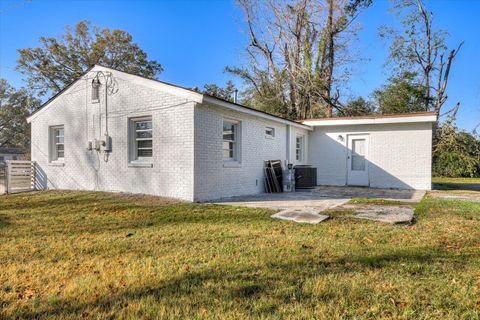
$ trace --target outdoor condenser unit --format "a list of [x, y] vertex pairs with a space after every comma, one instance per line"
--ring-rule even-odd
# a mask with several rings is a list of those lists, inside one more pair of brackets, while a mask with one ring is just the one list
[[316, 188], [315, 187], [317, 183], [317, 169], [314, 167], [307, 165], [298, 165], [294, 167], [295, 171], [295, 185], [296, 189]]

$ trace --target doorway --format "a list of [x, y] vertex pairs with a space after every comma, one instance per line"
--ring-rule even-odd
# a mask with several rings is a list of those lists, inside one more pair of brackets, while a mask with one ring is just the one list
[[347, 185], [358, 186], [369, 186], [369, 169], [367, 156], [368, 156], [369, 139], [369, 135], [348, 135], [348, 139], [347, 166]]

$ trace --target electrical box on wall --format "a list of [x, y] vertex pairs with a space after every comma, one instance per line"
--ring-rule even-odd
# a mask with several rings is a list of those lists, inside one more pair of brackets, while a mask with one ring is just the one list
[[100, 151], [100, 140], [96, 139], [94, 139], [93, 144], [93, 148], [98, 151], [99, 149]]
[[101, 142], [101, 146], [100, 150], [108, 152], [111, 151], [111, 137], [109, 135], [105, 134], [104, 136], [104, 140], [102, 141]]
[[92, 150], [93, 148], [92, 141], [88, 141], [86, 146], [87, 150]]

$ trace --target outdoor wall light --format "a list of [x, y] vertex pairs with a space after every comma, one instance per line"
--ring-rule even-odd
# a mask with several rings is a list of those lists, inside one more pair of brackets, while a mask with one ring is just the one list
[[92, 80], [92, 93], [91, 97], [92, 103], [100, 102], [99, 101], [99, 91], [101, 84], [97, 76], [96, 78]]
[[338, 139], [339, 141], [344, 142], [344, 137], [342, 135], [338, 135]]

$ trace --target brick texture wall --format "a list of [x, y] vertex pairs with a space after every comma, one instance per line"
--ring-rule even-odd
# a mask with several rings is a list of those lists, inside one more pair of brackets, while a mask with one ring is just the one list
[[[369, 169], [369, 186], [380, 188], [431, 189], [431, 161], [432, 139], [431, 123], [407, 123], [405, 124], [386, 124], [327, 127], [315, 127], [315, 131], [310, 133], [309, 150], [309, 163], [317, 167], [317, 181], [319, 185], [345, 185], [347, 177], [347, 134], [369, 134], [369, 148], [367, 158]], [[339, 139], [340, 134], [345, 140]]]
[[[193, 201], [194, 197], [193, 190], [194, 162], [193, 158], [194, 146], [194, 102], [127, 80], [126, 74], [113, 72], [117, 91], [108, 97], [108, 127], [112, 142], [112, 152], [108, 153], [108, 159], [103, 152], [86, 150], [87, 141], [96, 138], [102, 138], [105, 130], [105, 97], [102, 89], [100, 103], [93, 104], [90, 99], [91, 79], [79, 81], [56, 99], [44, 110], [38, 113], [32, 120], [32, 159], [39, 164], [39, 176], [43, 186], [50, 188], [82, 190], [116, 191], [150, 194]], [[151, 116], [153, 124], [153, 157], [152, 168], [129, 167], [129, 156], [128, 122], [131, 117]], [[49, 126], [64, 125], [65, 133], [65, 158], [63, 167], [49, 163]]]
[[[287, 125], [245, 114], [205, 105], [197, 105], [195, 109], [195, 200], [202, 201], [227, 197], [259, 193], [264, 191], [264, 160], [280, 160], [285, 161], [287, 157]], [[222, 132], [224, 119], [229, 119], [239, 121], [241, 130], [240, 148], [241, 148], [239, 163], [233, 165], [224, 163], [222, 152]], [[265, 126], [275, 128], [275, 139], [265, 138]], [[307, 130], [292, 128], [291, 134], [292, 140], [297, 132], [307, 136]], [[296, 152], [291, 150], [290, 154]]]

